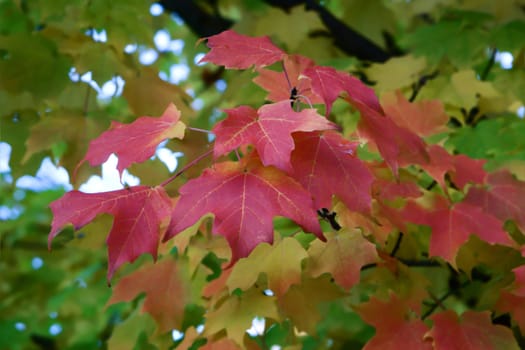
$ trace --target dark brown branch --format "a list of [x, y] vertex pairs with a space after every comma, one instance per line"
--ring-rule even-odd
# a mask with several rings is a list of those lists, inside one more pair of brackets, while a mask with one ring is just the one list
[[[268, 4], [288, 12], [292, 7], [304, 4], [307, 10], [316, 12], [329, 31], [321, 33], [333, 39], [334, 45], [347, 54], [358, 58], [362, 60], [373, 62], [383, 62], [395, 55], [400, 54], [399, 50], [396, 48], [395, 52], [387, 52], [367, 38], [338, 19], [324, 7], [311, 0], [263, 0]], [[207, 11], [192, 0], [160, 0], [159, 2], [167, 11], [175, 13], [183, 19], [188, 27], [199, 37], [207, 37], [221, 32], [230, 28], [234, 23], [229, 19], [223, 17], [216, 11], [213, 13]], [[384, 33], [386, 39], [390, 38], [388, 33]], [[392, 43], [387, 42], [387, 47], [392, 47]]]
[[178, 15], [182, 18], [187, 26], [199, 37], [206, 37], [217, 34], [230, 28], [234, 22], [229, 19], [222, 17], [218, 14], [209, 13], [195, 2], [191, 0], [160, 0], [159, 2], [167, 11], [176, 13]]
[[322, 21], [329, 30], [335, 45], [350, 56], [354, 56], [362, 60], [374, 62], [384, 62], [392, 56], [380, 47], [359, 33], [348, 26], [337, 18], [325, 8], [312, 0], [305, 0], [307, 10], [315, 11], [319, 16]]

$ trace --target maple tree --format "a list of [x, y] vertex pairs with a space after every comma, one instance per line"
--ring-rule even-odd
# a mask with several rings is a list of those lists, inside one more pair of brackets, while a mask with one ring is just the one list
[[[509, 116], [509, 104], [524, 103], [518, 88], [502, 97], [498, 78], [488, 79], [498, 49], [518, 50], [522, 56], [524, 47], [504, 40], [508, 34], [523, 29], [521, 20], [489, 22], [483, 9], [465, 7], [449, 13], [432, 26], [436, 33], [421, 25], [398, 40], [413, 53], [385, 60], [388, 53], [369, 40], [369, 52], [355, 52], [360, 59], [377, 62], [371, 65], [343, 64], [315, 56], [294, 41], [280, 40], [286, 51], [265, 35], [246, 35], [230, 29], [198, 40], [209, 47], [193, 67], [202, 74], [203, 87], [225, 75], [229, 89], [208, 98], [222, 109], [194, 111], [188, 93], [159, 79], [150, 69], [114, 56], [129, 39], [118, 25], [102, 22], [112, 39], [109, 51], [88, 41], [83, 48], [75, 47], [66, 23], [53, 24], [54, 8], [40, 7], [33, 15], [52, 23], [36, 34], [51, 42], [61, 35], [59, 50], [62, 60], [52, 61], [44, 50], [45, 66], [61, 70], [73, 59], [75, 69], [83, 70], [86, 50], [104, 51], [104, 62], [91, 70], [94, 81], [108, 78], [106, 69], [124, 76], [126, 108], [110, 103], [105, 110], [91, 111], [90, 93], [74, 101], [76, 86], [70, 81], [55, 82], [53, 88], [64, 93], [54, 101], [54, 91], [36, 86], [29, 99], [23, 92], [25, 76], [0, 84], [0, 100], [14, 98], [9, 108], [16, 111], [47, 105], [49, 116], [36, 121], [22, 114], [28, 138], [24, 155], [13, 148], [10, 160], [27, 162], [13, 173], [29, 171], [31, 163], [42, 159], [39, 151], [50, 150], [67, 169], [76, 188], [114, 153], [118, 157], [117, 170], [121, 180], [125, 171], [140, 174], [142, 184], [106, 192], [52, 192], [45, 196], [53, 215], [47, 245], [58, 262], [77, 251], [82, 252], [70, 263], [82, 280], [96, 281], [82, 288], [85, 297], [96, 287], [100, 294], [90, 307], [106, 311], [90, 335], [82, 335], [82, 324], [63, 345], [72, 349], [107, 341], [108, 348], [255, 349], [283, 348], [444, 349], [517, 349], [524, 345], [525, 215], [521, 144], [471, 146], [468, 140], [487, 132], [484, 125], [497, 123], [502, 128], [523, 128], [523, 120]], [[495, 30], [475, 41], [494, 48], [478, 78], [464, 63], [478, 60], [480, 45], [465, 54], [453, 37], [450, 50], [429, 53], [424, 40], [460, 33], [466, 38], [480, 33], [489, 23]], [[47, 303], [68, 317], [88, 317], [72, 300], [82, 293], [66, 279], [64, 290]], [[301, 15], [313, 10], [319, 17], [313, 25], [324, 26], [343, 52], [346, 46], [337, 42], [337, 19], [328, 12], [332, 5], [307, 4]], [[183, 153], [183, 162], [174, 174], [162, 170], [153, 158], [159, 146]], [[65, 131], [67, 110], [74, 110], [86, 131], [76, 147], [60, 148], [78, 137], [78, 130]], [[8, 39], [0, 47], [4, 62], [24, 53]], [[20, 7], [9, 1], [1, 4], [5, 10], [23, 16]], [[254, 320], [264, 320], [263, 330], [247, 333]], [[420, 12], [416, 5], [407, 4], [390, 10]], [[31, 342], [43, 346], [50, 339], [32, 334]], [[89, 13], [79, 16], [82, 21], [97, 23], [97, 17]], [[84, 271], [77, 268], [93, 257], [97, 263]], [[295, 18], [298, 8], [290, 5], [285, 20]], [[5, 322], [17, 331], [21, 323], [14, 318]], [[389, 66], [398, 67], [391, 78], [385, 71]], [[4, 303], [11, 306], [21, 296], [15, 296]], [[41, 69], [39, 79], [52, 79]], [[58, 134], [60, 141], [50, 139], [50, 131]], [[4, 28], [10, 40], [18, 36]], [[375, 79], [375, 84], [366, 85], [367, 77]], [[0, 73], [8, 65], [0, 60]]]

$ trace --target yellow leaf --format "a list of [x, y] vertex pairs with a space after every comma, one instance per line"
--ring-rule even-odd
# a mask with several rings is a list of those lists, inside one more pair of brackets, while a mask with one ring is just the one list
[[301, 263], [307, 256], [306, 252], [296, 239], [289, 237], [285, 237], [282, 241], [272, 245], [265, 243], [259, 244], [252, 252], [249, 256], [238, 261], [234, 267], [232, 272], [227, 281], [227, 285], [230, 292], [238, 288], [246, 290], [252, 286], [257, 280], [260, 273], [265, 273], [268, 281], [268, 288], [278, 297], [282, 296], [292, 284], [300, 283], [302, 270]]
[[303, 279], [302, 284], [292, 286], [284, 296], [278, 300], [280, 308], [285, 315], [291, 319], [294, 324], [300, 331], [304, 331], [311, 334], [315, 333], [316, 326], [321, 319], [321, 314], [319, 308], [321, 303], [335, 300], [344, 296], [344, 294], [337, 285], [330, 280], [330, 276], [325, 275], [315, 279], [307, 278]]
[[373, 64], [365, 71], [369, 79], [377, 83], [373, 86], [379, 94], [387, 91], [391, 91], [408, 86], [418, 80], [420, 72], [426, 67], [426, 61], [424, 57], [415, 57], [411, 55], [407, 55], [402, 57], [394, 57], [382, 64], [378, 63]]
[[254, 288], [249, 290], [241, 295], [231, 295], [216, 309], [211, 311], [207, 314], [204, 335], [209, 336], [217, 333], [224, 329], [230, 339], [234, 340], [237, 344], [242, 345], [244, 335], [255, 317], [267, 317], [275, 320], [279, 320], [279, 315], [275, 301], [275, 297], [267, 296], [260, 289]]
[[346, 229], [336, 233], [324, 233], [327, 238], [327, 242], [322, 242], [318, 240], [312, 242], [308, 251], [310, 258], [308, 261], [308, 270], [312, 277], [317, 277], [324, 273], [330, 273], [337, 284], [346, 289], [350, 288], [355, 284], [359, 282], [361, 268], [365, 265], [377, 261], [377, 254], [375, 245], [366, 240], [358, 229], [350, 230]]
[[126, 83], [123, 91], [123, 95], [127, 100], [133, 112], [137, 115], [161, 115], [168, 104], [173, 103], [181, 112], [181, 117], [183, 121], [187, 121], [187, 118], [193, 115], [193, 111], [189, 106], [190, 97], [182, 89], [177, 86], [161, 80], [155, 72], [151, 69], [142, 69], [140, 73], [124, 76]]

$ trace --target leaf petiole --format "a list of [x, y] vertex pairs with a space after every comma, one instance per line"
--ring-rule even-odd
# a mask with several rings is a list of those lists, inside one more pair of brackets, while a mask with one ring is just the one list
[[183, 168], [167, 179], [160, 184], [161, 187], [164, 187], [174, 180], [188, 169], [199, 162], [200, 161], [205, 158], [213, 152], [213, 149], [211, 149], [194, 159], [183, 167]]

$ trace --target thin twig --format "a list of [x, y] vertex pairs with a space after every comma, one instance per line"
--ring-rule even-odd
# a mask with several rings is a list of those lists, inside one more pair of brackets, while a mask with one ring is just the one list
[[293, 88], [291, 82], [287, 73], [286, 66], [285, 68], [284, 61], [281, 61], [282, 66], [283, 70], [283, 72], [288, 83], [289, 90], [293, 90], [291, 89]]
[[489, 73], [493, 66], [495, 62], [496, 57], [498, 50], [495, 48], [493, 48], [488, 62], [480, 76], [480, 80], [485, 81], [487, 78]]
[[200, 161], [205, 158], [213, 152], [213, 149], [211, 149], [206, 152], [198, 157], [194, 159], [183, 167], [182, 169], [160, 184], [161, 187], [164, 187], [174, 180], [188, 169], [199, 162]]
[[416, 98], [420, 91], [422, 87], [424, 87], [428, 81], [433, 79], [436, 78], [440, 71], [436, 70], [435, 71], [429, 74], [425, 75], [422, 76], [417, 82], [413, 84], [413, 90], [411, 95], [409, 99], [409, 102], [413, 102]]
[[398, 250], [399, 250], [403, 236], [403, 232], [399, 232], [399, 236], [398, 234], [395, 245], [390, 254], [391, 257], [394, 257]]
[[200, 132], [208, 134], [213, 133], [209, 130], [198, 128], [188, 126], [185, 128], [193, 131]]

